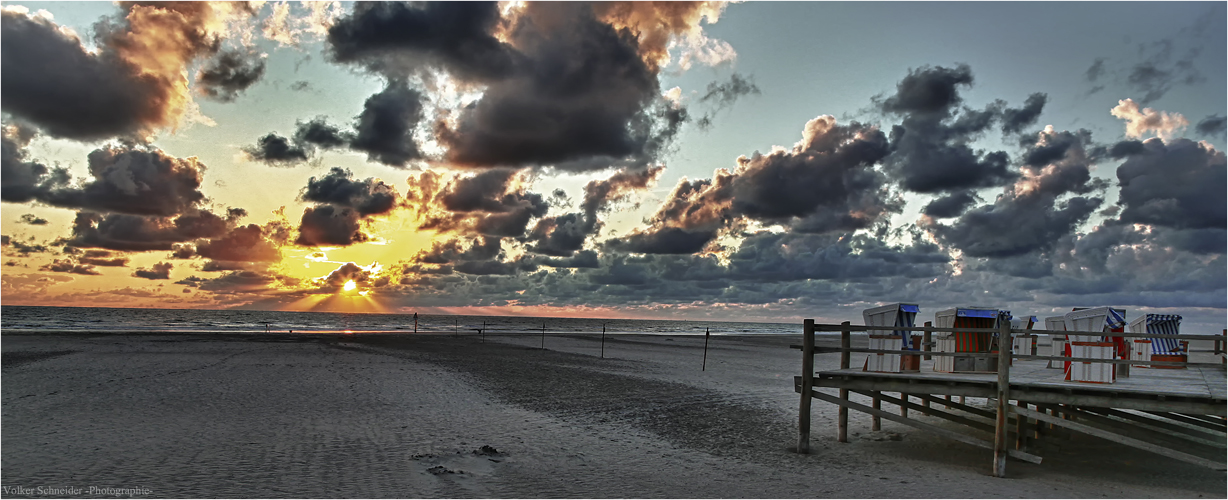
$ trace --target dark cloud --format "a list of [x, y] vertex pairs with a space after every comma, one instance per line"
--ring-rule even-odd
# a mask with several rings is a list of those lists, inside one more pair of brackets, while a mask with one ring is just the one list
[[19, 218], [18, 222], [33, 225], [47, 225], [49, 222], [45, 219], [38, 217], [33, 214], [24, 214]]
[[717, 234], [716, 230], [708, 231], [694, 231], [673, 227], [665, 227], [641, 232], [635, 232], [619, 239], [613, 239], [607, 242], [607, 247], [614, 250], [637, 253], [660, 254], [689, 254], [701, 251]]
[[590, 250], [582, 250], [569, 257], [563, 258], [545, 257], [541, 258], [536, 261], [539, 265], [556, 268], [590, 268], [594, 269], [600, 267], [598, 256], [596, 251]]
[[19, 125], [5, 127], [3, 135], [0, 139], [0, 200], [8, 202], [23, 203], [44, 198], [50, 190], [66, 185], [70, 178], [67, 170], [60, 168], [50, 168], [36, 161], [27, 161], [28, 153], [25, 148], [36, 134], [32, 129]]
[[100, 140], [116, 136], [139, 136], [149, 129], [167, 124], [167, 103], [173, 99], [172, 90], [156, 78], [143, 77], [137, 67], [126, 62], [114, 50], [104, 50], [97, 54], [87, 52], [80, 40], [64, 33], [50, 20], [7, 10], [2, 13], [0, 32], [0, 72], [6, 75], [0, 82], [4, 111], [36, 125], [49, 135], [86, 141]]
[[51, 190], [39, 200], [55, 206], [105, 212], [114, 212], [139, 215], [170, 216], [188, 212], [206, 199], [200, 188], [205, 165], [194, 157], [178, 158], [170, 156], [158, 149], [147, 149], [134, 146], [107, 146], [90, 153], [88, 157], [89, 171], [93, 179], [77, 187], [65, 187]]
[[310, 160], [318, 149], [338, 149], [347, 146], [354, 137], [353, 133], [342, 130], [338, 127], [328, 124], [324, 117], [318, 117], [306, 122], [298, 121], [293, 138], [288, 138], [272, 133], [258, 139], [256, 144], [242, 148], [251, 159], [263, 162], [272, 166], [292, 166]]
[[256, 13], [249, 4], [220, 2], [122, 2], [118, 14], [100, 19], [92, 28], [96, 50], [87, 51], [81, 41], [47, 19], [14, 9], [3, 12], [1, 71], [7, 75], [0, 84], [4, 110], [35, 125], [51, 136], [87, 141], [117, 137], [143, 141], [160, 129], [175, 127], [192, 108], [186, 71], [195, 60], [218, 53], [225, 35], [218, 29], [223, 18], [239, 19]]
[[292, 143], [289, 139], [279, 136], [274, 133], [270, 133], [258, 139], [256, 145], [243, 147], [242, 150], [253, 160], [260, 161], [273, 166], [288, 166], [309, 160], [309, 152], [301, 145]]
[[133, 276], [153, 280], [165, 280], [169, 279], [170, 272], [173, 268], [173, 264], [160, 262], [151, 266], [151, 269], [139, 268], [133, 272]]
[[[22, 256], [25, 256], [31, 253], [44, 253], [49, 250], [45, 245], [30, 243], [26, 243], [16, 239], [14, 239], [7, 235], [3, 235], [3, 243], [5, 246], [9, 246], [16, 252]], [[33, 241], [32, 236], [30, 241]]]
[[699, 127], [703, 129], [710, 127], [716, 114], [730, 106], [741, 97], [752, 94], [758, 95], [762, 92], [751, 80], [737, 73], [733, 73], [728, 82], [711, 82], [707, 85], [705, 94], [697, 100], [701, 103], [711, 104], [712, 108], [696, 122]]
[[1199, 135], [1219, 137], [1223, 135], [1226, 129], [1226, 117], [1223, 115], [1209, 115], [1196, 125], [1196, 131]]
[[332, 57], [339, 62], [360, 63], [375, 71], [399, 77], [418, 67], [428, 65], [443, 68], [465, 80], [490, 81], [510, 74], [517, 63], [518, 53], [492, 35], [500, 23], [500, 11], [497, 2], [432, 2], [414, 5], [400, 2], [378, 2], [356, 5], [352, 13], [336, 21], [329, 30], [328, 38]]
[[1117, 170], [1120, 192], [1119, 205], [1123, 207], [1120, 217], [1121, 222], [1148, 224], [1180, 229], [1225, 228], [1228, 224], [1225, 203], [1225, 154], [1205, 145], [1185, 139], [1177, 139], [1167, 143], [1159, 139], [1149, 139], [1143, 143], [1144, 150], [1129, 157]]
[[235, 227], [226, 234], [222, 236], [197, 243], [193, 253], [202, 257], [218, 261], [255, 262], [275, 262], [281, 259], [280, 252], [276, 243], [266, 238], [265, 230], [260, 226], [253, 224]]
[[[582, 248], [588, 237], [596, 233], [603, 225], [598, 214], [608, 210], [610, 204], [625, 199], [634, 192], [641, 191], [654, 184], [664, 170], [664, 166], [657, 167], [622, 169], [606, 179], [591, 181], [585, 185], [583, 199], [580, 213], [568, 213], [539, 220], [533, 229], [528, 239], [536, 243], [529, 248], [534, 252], [557, 257], [569, 257]], [[551, 267], [586, 267], [584, 266], [555, 266]]]
[[294, 138], [296, 143], [318, 147], [324, 149], [334, 149], [343, 147], [353, 140], [353, 134], [342, 131], [339, 127], [329, 124], [325, 118], [321, 116], [305, 122], [297, 122]]
[[39, 270], [86, 275], [101, 275], [93, 266], [79, 264], [71, 259], [56, 259], [50, 263], [41, 267]]
[[313, 89], [310, 82], [305, 80], [300, 80], [292, 83], [289, 87], [290, 90], [300, 92], [307, 92]]
[[802, 139], [791, 151], [775, 151], [770, 154], [739, 158], [739, 165], [732, 188], [732, 209], [734, 213], [764, 222], [786, 225], [797, 231], [818, 233], [836, 230], [853, 230], [867, 227], [887, 213], [900, 210], [898, 202], [887, 197], [886, 179], [871, 168], [888, 154], [887, 138], [878, 129], [853, 122], [846, 126], [837, 125], [834, 118], [826, 115], [807, 122]]
[[1091, 177], [1090, 170], [1093, 159], [1089, 156], [1090, 134], [1083, 130], [1079, 133], [1043, 131], [1034, 150], [1063, 151], [1060, 159], [1049, 155], [1028, 155], [1033, 157], [1048, 156], [1048, 161], [1042, 164], [1026, 165], [1024, 174], [1015, 184], [1008, 186], [993, 204], [974, 208], [966, 212], [950, 226], [931, 221], [927, 228], [942, 241], [963, 251], [966, 256], [975, 257], [1006, 258], [1051, 250], [1059, 239], [1071, 233], [1099, 207], [1103, 200], [1098, 197], [1065, 195], [1083, 195], [1107, 187], [1105, 183]]
[[221, 52], [205, 64], [197, 74], [197, 87], [202, 95], [221, 102], [232, 102], [245, 90], [255, 83], [263, 76], [266, 64], [264, 58], [254, 52], [248, 52], [236, 50], [228, 50]]
[[971, 191], [959, 191], [946, 196], [934, 199], [923, 208], [922, 213], [925, 215], [936, 218], [943, 218], [958, 217], [979, 200], [975, 193]]
[[908, 75], [897, 84], [897, 90], [895, 94], [881, 101], [881, 109], [886, 112], [904, 115], [936, 115], [941, 118], [946, 118], [953, 109], [963, 102], [956, 86], [970, 87], [974, 81], [969, 65], [961, 64], [954, 68], [934, 67], [927, 66], [909, 71]]
[[[949, 192], [1003, 185], [1017, 176], [1009, 169], [1009, 157], [1003, 152], [986, 152], [974, 150], [967, 144], [988, 129], [1001, 114], [1002, 103], [995, 103], [981, 111], [964, 108], [960, 111], [963, 100], [958, 87], [970, 87], [974, 80], [968, 65], [960, 65], [954, 68], [924, 67], [912, 71], [898, 84], [896, 93], [888, 97], [875, 99], [877, 106], [885, 113], [904, 116], [903, 122], [893, 127], [891, 133], [892, 153], [885, 163], [887, 170], [907, 190], [923, 193]], [[1011, 117], [1004, 125], [1004, 132], [1033, 120], [1043, 106], [1043, 99], [1034, 94], [1024, 108], [1012, 111]]]
[[108, 267], [124, 267], [128, 264], [129, 260], [127, 257], [111, 257], [89, 256], [87, 251], [87, 255], [78, 258], [78, 262], [85, 265]]
[[1145, 153], [1146, 149], [1142, 141], [1134, 140], [1124, 140], [1113, 145], [1108, 151], [1110, 158], [1118, 159], [1137, 154]]
[[172, 250], [179, 243], [205, 238], [221, 236], [227, 231], [227, 222], [210, 212], [202, 211], [197, 213], [182, 215], [174, 218], [166, 217], [139, 216], [126, 214], [100, 214], [89, 212], [79, 212], [74, 220], [71, 237], [56, 242], [82, 248], [101, 248], [124, 251]]
[[361, 219], [359, 214], [356, 210], [349, 208], [336, 208], [330, 205], [321, 205], [314, 207], [305, 208], [299, 227], [299, 236], [295, 241], [295, 245], [306, 246], [346, 246], [367, 241], [370, 237], [361, 231]]
[[462, 111], [454, 125], [437, 128], [437, 139], [447, 147], [446, 159], [459, 164], [477, 166], [525, 166], [548, 165], [570, 170], [604, 169], [621, 162], [644, 165], [667, 144], [685, 117], [685, 110], [676, 109], [659, 97], [660, 89], [655, 67], [644, 62], [637, 37], [629, 30], [619, 30], [595, 17], [590, 5], [530, 3], [518, 18], [516, 25], [507, 30], [521, 60], [508, 72], [489, 82], [482, 98]]
[[1092, 65], [1086, 70], [1085, 75], [1088, 82], [1096, 82], [1105, 72], [1105, 68], [1104, 64], [1107, 58], [1100, 57], [1095, 59]]
[[1023, 107], [1018, 109], [1009, 108], [1003, 109], [1002, 124], [1002, 131], [1007, 134], [1018, 133], [1022, 132], [1025, 127], [1031, 126], [1036, 123], [1047, 101], [1047, 94], [1041, 93], [1034, 93], [1027, 98]]
[[360, 181], [351, 179], [352, 174], [349, 170], [334, 166], [327, 175], [319, 178], [312, 176], [300, 196], [305, 201], [331, 204], [338, 207], [347, 207], [355, 210], [363, 217], [390, 212], [397, 204], [399, 196], [391, 186], [375, 178], [369, 178]]
[[404, 81], [390, 81], [384, 91], [369, 97], [364, 104], [364, 109], [358, 117], [355, 125], [356, 134], [349, 146], [355, 150], [367, 153], [369, 160], [391, 166], [402, 167], [408, 162], [423, 157], [413, 137], [413, 130], [422, 118], [421, 96], [416, 90], [410, 89]]

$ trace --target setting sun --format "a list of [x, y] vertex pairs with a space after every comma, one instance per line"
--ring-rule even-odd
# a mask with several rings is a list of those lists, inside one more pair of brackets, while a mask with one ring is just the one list
[[356, 283], [352, 280], [348, 280], [343, 286], [344, 291], [348, 292], [352, 291], [357, 287]]

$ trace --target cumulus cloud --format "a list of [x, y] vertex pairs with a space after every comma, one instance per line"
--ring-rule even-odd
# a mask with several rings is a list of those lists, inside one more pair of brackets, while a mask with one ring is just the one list
[[364, 108], [355, 125], [356, 133], [349, 145], [355, 150], [367, 153], [369, 160], [391, 166], [404, 167], [409, 161], [419, 159], [422, 155], [413, 137], [414, 128], [422, 118], [421, 94], [412, 89], [403, 81], [390, 81], [385, 90], [368, 98], [364, 104]]
[[354, 208], [360, 216], [367, 216], [388, 213], [398, 204], [399, 195], [391, 186], [375, 178], [368, 178], [364, 180], [351, 180], [352, 172], [335, 166], [327, 175], [319, 178], [311, 177], [301, 195], [302, 201], [330, 204], [340, 207]]
[[200, 211], [175, 217], [142, 216], [126, 214], [100, 214], [92, 212], [79, 212], [73, 223], [71, 237], [60, 240], [57, 243], [84, 248], [99, 248], [124, 251], [172, 250], [176, 244], [203, 238], [222, 236], [227, 230], [227, 221], [208, 211]]
[[869, 227], [885, 215], [900, 210], [903, 203], [889, 192], [886, 178], [874, 168], [889, 152], [886, 136], [876, 128], [855, 122], [840, 126], [832, 116], [821, 116], [806, 123], [801, 140], [792, 149], [738, 158], [738, 168], [732, 173], [718, 171], [714, 181], [680, 182], [650, 221], [649, 229], [635, 231], [620, 239], [607, 242], [609, 248], [644, 253], [690, 253], [700, 250], [734, 219], [754, 220], [768, 225], [779, 225], [796, 232], [813, 233], [856, 230]]
[[265, 56], [249, 51], [230, 50], [221, 52], [213, 59], [207, 62], [197, 75], [196, 83], [198, 91], [206, 97], [222, 102], [230, 102], [235, 100], [241, 93], [254, 84], [263, 76], [265, 69]]
[[367, 241], [371, 238], [365, 233], [361, 231], [361, 217], [357, 210], [349, 208], [337, 208], [330, 205], [319, 205], [319, 206], [305, 208], [299, 227], [299, 235], [294, 244], [305, 246], [346, 246]]
[[328, 123], [323, 116], [305, 122], [301, 121], [297, 122], [295, 132], [292, 138], [283, 137], [274, 133], [270, 133], [258, 139], [255, 145], [242, 147], [249, 159], [262, 162], [272, 166], [293, 166], [313, 158], [318, 149], [336, 149], [347, 147], [354, 138], [354, 134]]
[[1181, 114], [1154, 110], [1150, 108], [1142, 108], [1131, 99], [1119, 100], [1119, 104], [1110, 111], [1112, 115], [1126, 122], [1126, 137], [1142, 138], [1149, 132], [1154, 132], [1154, 136], [1166, 139], [1171, 137], [1188, 126], [1189, 122]]
[[[968, 143], [981, 135], [1001, 116], [1001, 103], [995, 103], [979, 111], [961, 107], [963, 100], [959, 88], [970, 87], [974, 80], [971, 70], [966, 64], [952, 68], [928, 66], [913, 70], [897, 84], [896, 94], [876, 99], [877, 107], [885, 113], [904, 117], [903, 122], [893, 127], [890, 134], [892, 151], [885, 164], [886, 170], [907, 190], [922, 193], [952, 192], [970, 189], [1000, 186], [1014, 179], [1018, 175], [1009, 169], [1009, 157], [1002, 151], [988, 152], [974, 150]], [[1011, 111], [1003, 126], [1003, 131], [1012, 132], [1034, 121], [1045, 101], [1034, 94], [1023, 108]]]
[[141, 215], [170, 216], [183, 213], [193, 209], [206, 199], [200, 188], [205, 165], [195, 157], [175, 158], [158, 149], [133, 146], [108, 146], [92, 151], [88, 156], [89, 172], [93, 178], [77, 187], [71, 186], [54, 189], [40, 197], [40, 201], [60, 207]]
[[1226, 215], [1224, 187], [1228, 181], [1225, 176], [1225, 154], [1206, 144], [1179, 138], [1168, 143], [1160, 139], [1149, 139], [1143, 143], [1142, 151], [1130, 156], [1117, 169], [1120, 192], [1119, 206], [1123, 207], [1120, 217], [1121, 222], [1148, 224], [1183, 229], [1217, 228], [1223, 230], [1228, 224]]
[[51, 136], [88, 141], [117, 137], [143, 139], [162, 129], [175, 127], [194, 108], [185, 70], [196, 59], [217, 53], [233, 22], [251, 16], [246, 4], [223, 2], [135, 3], [121, 3], [122, 13], [94, 24], [96, 53], [87, 51], [79, 38], [56, 25], [51, 20], [13, 8], [3, 10], [1, 70], [7, 75], [3, 82], [3, 110], [36, 125]]
[[99, 275], [102, 274], [91, 265], [79, 264], [72, 259], [55, 259], [50, 263], [40, 267], [40, 270], [85, 275]]
[[[512, 8], [513, 13], [504, 18], [497, 3], [426, 3], [421, 5], [382, 3], [357, 6], [352, 14], [337, 21], [329, 31], [330, 52], [335, 61], [360, 65], [393, 81], [430, 70], [443, 70], [460, 84], [486, 87], [480, 99], [435, 123], [432, 130], [448, 162], [469, 166], [494, 167], [552, 166], [571, 170], [597, 170], [617, 166], [644, 166], [665, 151], [687, 114], [661, 99], [657, 75], [661, 63], [668, 60], [668, 46], [672, 38], [698, 33], [701, 20], [715, 21], [721, 7], [700, 4], [644, 5], [533, 3]], [[408, 133], [396, 135], [398, 145], [412, 145]]]
[[18, 125], [4, 126], [3, 135], [0, 139], [0, 201], [22, 203], [44, 198], [53, 189], [67, 183], [71, 179], [66, 169], [49, 167], [37, 161], [29, 160], [26, 148], [36, 133], [32, 129]]
[[151, 269], [139, 268], [133, 272], [133, 276], [153, 280], [166, 280], [170, 278], [170, 272], [174, 265], [170, 263], [159, 262], [151, 266]]
[[223, 235], [199, 242], [195, 246], [194, 254], [198, 256], [216, 261], [245, 262], [276, 262], [280, 260], [281, 256], [277, 243], [268, 238], [274, 236], [263, 227], [253, 224], [235, 227]]
[[17, 220], [21, 223], [33, 225], [46, 225], [50, 222], [40, 217], [38, 217], [33, 214], [24, 214]]
[[1213, 136], [1217, 137], [1223, 135], [1226, 129], [1226, 117], [1223, 115], [1209, 115], [1198, 123], [1196, 126], [1197, 133], [1204, 136]]
[[[1033, 157], [1032, 163], [1026, 164], [1021, 177], [991, 204], [974, 208], [966, 212], [950, 225], [929, 221], [926, 226], [939, 240], [962, 250], [965, 255], [973, 257], [1007, 258], [1034, 252], [1044, 252], [1052, 249], [1058, 239], [1073, 232], [1076, 227], [1086, 221], [1102, 203], [1102, 198], [1083, 195], [1107, 188], [1106, 184], [1091, 177], [1090, 169], [1095, 159], [1088, 151], [1092, 145], [1089, 132], [1056, 132], [1050, 127], [1041, 132], [1029, 156]], [[1037, 155], [1036, 151], [1054, 147], [1061, 143], [1060, 154]]]

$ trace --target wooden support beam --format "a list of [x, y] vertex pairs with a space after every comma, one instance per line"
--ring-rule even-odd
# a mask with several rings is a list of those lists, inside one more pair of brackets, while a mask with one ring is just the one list
[[814, 342], [814, 319], [806, 319], [804, 322], [802, 368], [802, 383], [799, 407], [799, 433], [796, 452], [802, 454], [809, 454], [809, 442], [811, 410], [811, 396], [814, 378], [813, 356]]
[[[872, 397], [872, 408], [876, 409], [881, 409], [881, 398], [880, 400], [881, 392], [873, 391], [868, 394]], [[881, 431], [881, 418], [876, 415], [871, 415], [871, 431]], [[867, 393], [861, 392], [862, 395]]]
[[[899, 416], [882, 410], [875, 410], [867, 406], [816, 391], [812, 394], [814, 398], [860, 411], [871, 414], [877, 413], [881, 417], [905, 425], [940, 435], [951, 439], [982, 448], [993, 449], [992, 443], [966, 435], [962, 433]], [[1017, 450], [1007, 450], [1010, 457], [1036, 464], [1041, 464], [1042, 457]]]
[[1225, 431], [1228, 427], [1222, 418], [1215, 417], [1207, 415], [1189, 414], [1181, 413], [1180, 415], [1187, 417], [1205, 421], [1214, 425], [1212, 428], [1220, 431]]
[[1206, 453], [1223, 455], [1225, 446], [1220, 442], [1216, 447], [1211, 441], [1199, 440], [1186, 435], [1158, 431], [1141, 425], [1137, 425], [1131, 422], [1118, 420], [1081, 409], [1062, 406], [1059, 410], [1074, 415], [1083, 421], [1109, 427], [1115, 432], [1158, 445], [1183, 450], [1200, 450]]
[[[1015, 449], [1019, 450], [1023, 448], [1025, 438], [1024, 431], [1027, 420], [1027, 418], [1017, 414], [1016, 419], [1015, 435], [1016, 433]], [[1018, 400], [1016, 405], [1022, 408], [1027, 408], [1027, 403]]]
[[[1122, 392], [1116, 397], [1090, 390], [1076, 393], [1074, 388], [1031, 386], [1012, 387], [1012, 398], [1032, 403], [1069, 404], [1077, 406], [1108, 407], [1122, 409], [1146, 410], [1214, 415], [1224, 415], [1228, 409], [1223, 402], [1208, 398], [1168, 396], [1165, 400], [1160, 400], [1154, 395]], [[872, 374], [859, 374], [820, 372], [814, 382], [815, 387], [825, 387], [841, 389], [874, 390], [885, 392], [900, 392], [942, 394], [987, 398], [995, 398], [993, 382], [975, 381], [961, 381], [953, 386], [944, 381], [933, 381], [919, 380], [914, 384], [910, 384], [898, 377], [877, 377]]]
[[1164, 431], [1168, 431], [1171, 435], [1184, 437], [1188, 436], [1194, 439], [1212, 439], [1218, 441], [1223, 447], [1223, 437], [1204, 430], [1200, 428], [1193, 428], [1173, 423], [1169, 421], [1110, 408], [1092, 407], [1079, 406], [1079, 409], [1129, 420]]
[[[933, 416], [941, 418], [987, 432], [993, 432], [994, 428], [991, 424], [980, 422], [958, 415], [938, 410], [933, 410]], [[901, 406], [909, 406], [915, 409], [921, 408], [914, 403], [907, 401], [880, 394], [881, 400], [891, 404], [895, 404]], [[873, 393], [868, 391], [853, 391], [860, 394], [867, 395]]]
[[[851, 332], [850, 327], [851, 323], [846, 321], [841, 323], [841, 347], [840, 370], [848, 369], [850, 365]], [[837, 442], [847, 443], [848, 411], [848, 407], [842, 405], [838, 410], [838, 417]], [[848, 400], [848, 389], [840, 389], [840, 398], [847, 402]]]
[[1018, 409], [1017, 412], [1032, 418], [1044, 421], [1079, 432], [1140, 449], [1179, 460], [1203, 466], [1220, 471], [1228, 470], [1224, 464], [1142, 441], [1086, 425], [1049, 416], [1043, 413], [1026, 409]]
[[[949, 403], [950, 407], [969, 413], [992, 420], [996, 417], [993, 412], [978, 408], [952, 402]], [[932, 397], [922, 396], [923, 399], [933, 399]], [[947, 396], [947, 401], [950, 401], [950, 395]]]
[[993, 468], [993, 474], [997, 477], [1006, 477], [1007, 437], [1007, 419], [1010, 411], [1009, 400], [1010, 396], [1009, 383], [1009, 373], [1012, 347], [1010, 322], [1000, 317], [998, 321], [1000, 326], [998, 339], [999, 351], [998, 381], [996, 391], [996, 413], [995, 436], [993, 446], [994, 453]]
[[1223, 433], [1224, 429], [1223, 427], [1214, 423], [1188, 417], [1178, 413], [1149, 411], [1145, 411], [1148, 413], [1173, 420]]
[[[932, 322], [928, 321], [924, 323], [923, 340], [923, 350], [928, 353], [932, 351]], [[933, 358], [929, 353], [923, 356], [923, 360], [930, 360]]]

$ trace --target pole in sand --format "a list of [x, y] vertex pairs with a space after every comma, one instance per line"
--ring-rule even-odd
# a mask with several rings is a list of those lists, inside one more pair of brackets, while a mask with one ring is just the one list
[[705, 344], [703, 356], [703, 362], [701, 367], [701, 371], [706, 371], [706, 356], [708, 347], [708, 343], [710, 335], [709, 328], [705, 328]]
[[604, 356], [604, 345], [606, 333], [606, 325], [603, 323], [602, 335], [601, 340], [601, 357], [603, 360]]
[[544, 346], [545, 335], [546, 327], [545, 323], [543, 323], [542, 330], [541, 345], [543, 350], [545, 349]]
[[482, 341], [484, 344], [485, 337], [486, 323], [487, 322], [483, 321], [483, 327], [481, 331], [482, 337]]
[[414, 333], [418, 333], [418, 315], [415, 311], [414, 316]]

